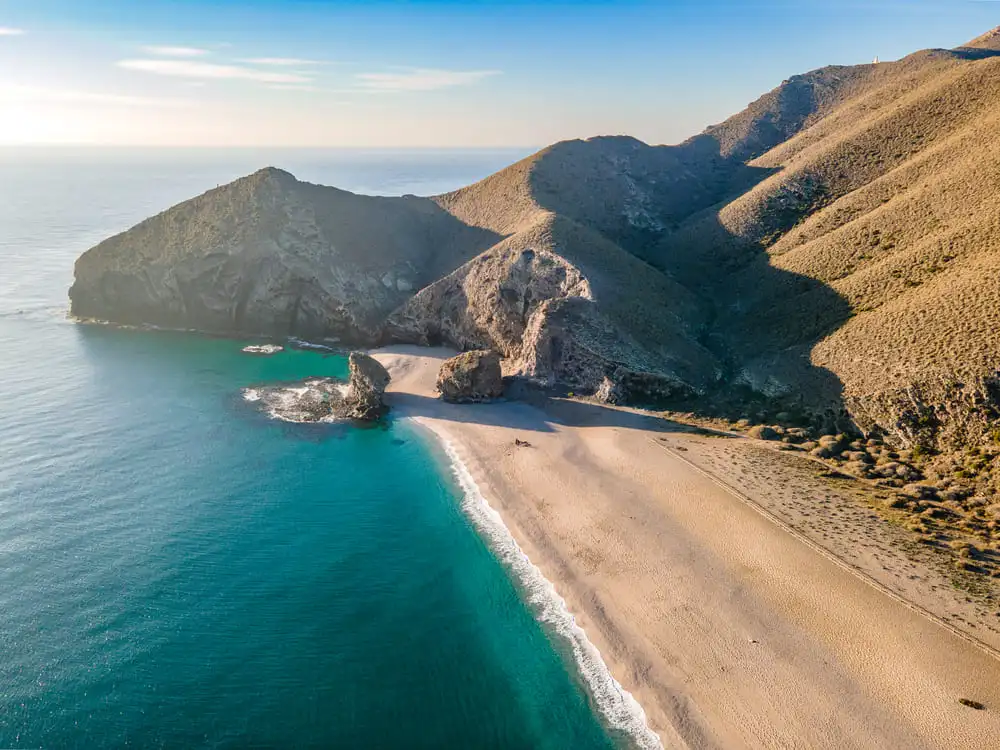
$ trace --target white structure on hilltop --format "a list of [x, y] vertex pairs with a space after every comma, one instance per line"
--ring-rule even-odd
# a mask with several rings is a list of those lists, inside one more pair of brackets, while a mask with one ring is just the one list
[[878, 56], [876, 56], [873, 61], [873, 65], [874, 63], [876, 65], [880, 63], [880, 60]]

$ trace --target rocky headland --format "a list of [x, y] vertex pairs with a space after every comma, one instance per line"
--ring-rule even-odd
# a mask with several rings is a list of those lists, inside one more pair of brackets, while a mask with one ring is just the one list
[[[991, 500], [1000, 487], [1000, 223], [1000, 193], [995, 187], [1000, 170], [1000, 34], [993, 31], [959, 48], [925, 50], [891, 63], [830, 67], [792, 77], [733, 117], [677, 146], [651, 146], [623, 135], [557, 143], [467, 188], [434, 197], [375, 198], [299, 181], [271, 167], [174, 207], [91, 249], [78, 260], [71, 296], [73, 314], [85, 318], [243, 334], [337, 339], [349, 346], [409, 343], [498, 352], [505, 375], [611, 402], [667, 406], [748, 426], [764, 423], [792, 445], [807, 445], [827, 433], [847, 460], [888, 483], [932, 482], [986, 535], [1000, 534], [1000, 511]], [[894, 453], [917, 474], [881, 476]]]

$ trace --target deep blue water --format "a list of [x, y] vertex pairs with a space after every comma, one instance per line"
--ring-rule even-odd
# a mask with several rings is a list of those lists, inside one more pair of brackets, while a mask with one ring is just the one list
[[344, 357], [305, 350], [258, 358], [240, 352], [241, 343], [192, 335], [75, 325], [64, 317], [74, 258], [97, 241], [169, 205], [269, 163], [292, 170], [301, 178], [371, 193], [435, 193], [473, 181], [521, 156], [511, 152], [414, 153], [88, 152], [0, 151], [0, 712], [0, 748], [169, 747], [496, 748], [614, 748], [578, 676], [567, 645], [538, 623], [506, 570], [462, 512], [459, 489], [439, 448], [406, 420], [368, 429], [331, 425], [294, 425], [269, 419], [240, 397], [241, 387], [315, 375], [345, 375]]

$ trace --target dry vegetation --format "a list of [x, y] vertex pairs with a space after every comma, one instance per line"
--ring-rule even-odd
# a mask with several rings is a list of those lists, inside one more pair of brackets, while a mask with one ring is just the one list
[[[929, 564], [973, 607], [1000, 634], [1000, 549], [997, 544], [1000, 533], [982, 506], [925, 479], [919, 457], [907, 450], [895, 450], [876, 439], [858, 440], [846, 435], [825, 435], [813, 440], [808, 429], [752, 424], [750, 418], [735, 422], [692, 413], [663, 412], [664, 418], [697, 428], [708, 440], [687, 457], [721, 476], [843, 560], [868, 560], [864, 566], [885, 584], [905, 595], [907, 587], [927, 583], [914, 574], [914, 565]], [[754, 440], [726, 439], [742, 435]], [[855, 533], [842, 535], [844, 529]]]

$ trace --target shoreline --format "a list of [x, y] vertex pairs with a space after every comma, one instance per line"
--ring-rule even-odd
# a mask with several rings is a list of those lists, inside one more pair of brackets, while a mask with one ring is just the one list
[[[788, 479], [777, 459], [746, 463], [752, 441], [701, 437], [681, 426], [622, 410], [558, 400], [540, 406], [514, 402], [470, 406], [443, 404], [432, 391], [437, 367], [450, 352], [412, 347], [393, 347], [373, 352], [394, 375], [387, 395], [396, 410], [446, 438], [522, 552], [550, 583], [602, 658], [612, 678], [633, 696], [665, 747], [994, 747], [1000, 744], [1000, 662], [955, 631], [907, 606], [914, 603], [936, 615], [945, 602], [969, 628], [977, 626], [958, 592], [942, 589], [932, 570], [897, 564], [890, 539], [871, 549], [862, 544], [884, 532], [858, 508], [830, 506], [829, 496], [796, 497], [815, 489]], [[858, 561], [832, 552], [825, 538], [818, 551], [787, 514], [800, 511], [805, 518], [828, 512], [818, 526], [858, 555]], [[846, 569], [853, 565], [863, 570], [874, 560], [889, 560], [883, 573], [911, 582], [883, 591]], [[752, 477], [763, 470], [765, 501], [754, 495]], [[958, 703], [964, 697], [986, 704], [979, 712]], [[515, 438], [528, 439], [529, 447], [514, 447]]]
[[461, 457], [455, 444], [443, 428], [418, 416], [407, 416], [440, 447], [448, 461], [448, 467], [462, 494], [462, 509], [483, 540], [494, 553], [520, 590], [527, 606], [541, 624], [562, 640], [572, 653], [575, 669], [586, 687], [586, 691], [597, 707], [601, 721], [616, 733], [631, 739], [630, 746], [643, 750], [663, 750], [661, 739], [649, 726], [644, 709], [634, 697], [613, 676], [600, 651], [589, 638], [562, 596], [519, 545], [500, 514], [490, 503]]

